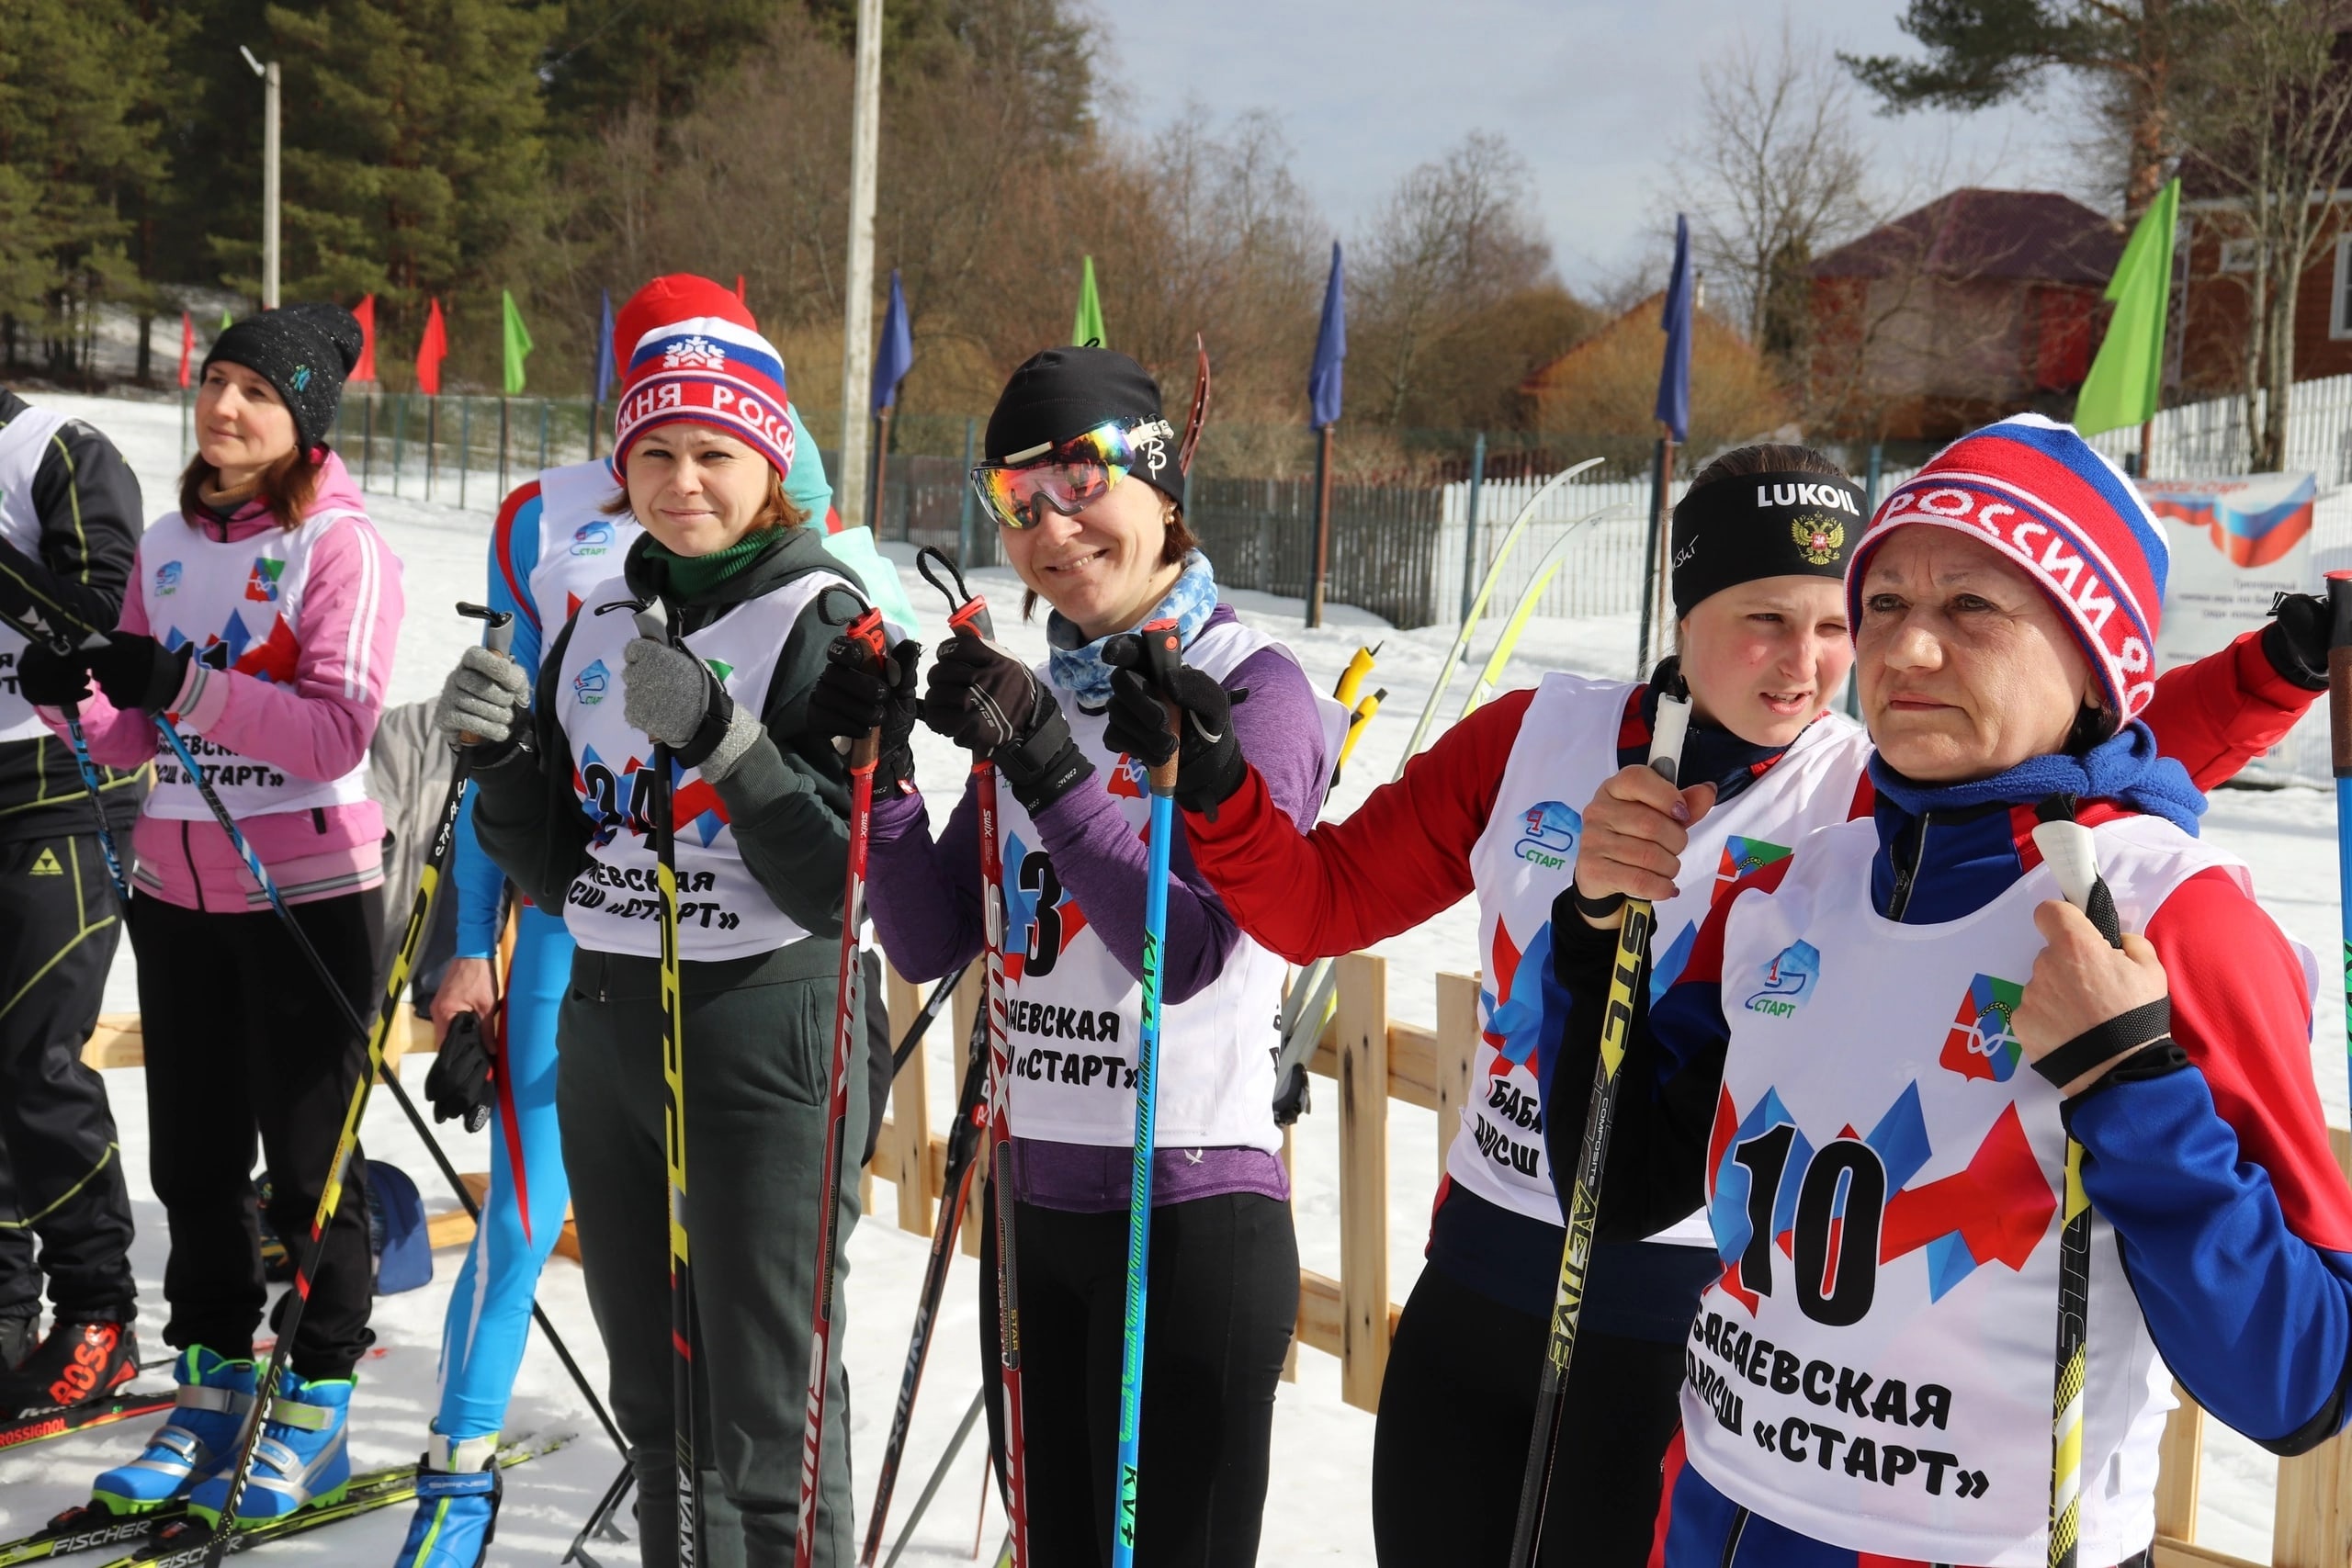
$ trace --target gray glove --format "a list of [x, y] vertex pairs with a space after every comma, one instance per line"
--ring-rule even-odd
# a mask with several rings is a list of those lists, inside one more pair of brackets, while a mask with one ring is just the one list
[[682, 766], [696, 769], [705, 779], [716, 784], [732, 773], [763, 729], [757, 716], [737, 705], [710, 671], [685, 649], [640, 637], [626, 645], [622, 678], [625, 721], [667, 747]]
[[466, 648], [456, 669], [447, 677], [433, 715], [434, 727], [456, 746], [471, 740], [503, 744], [514, 738], [516, 717], [530, 703], [530, 684], [520, 664], [508, 656], [478, 646]]

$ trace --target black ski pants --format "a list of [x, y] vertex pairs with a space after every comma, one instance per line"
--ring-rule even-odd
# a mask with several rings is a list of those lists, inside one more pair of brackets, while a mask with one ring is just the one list
[[[1384, 1378], [1374, 1438], [1373, 1506], [1377, 1560], [1387, 1568], [1416, 1568], [1435, 1562], [1503, 1563], [1509, 1555], [1546, 1338], [1546, 1320], [1498, 1303], [1433, 1267], [1425, 1267], [1403, 1311]], [[1642, 1568], [1647, 1562], [1660, 1492], [1660, 1462], [1679, 1424], [1678, 1396], [1683, 1360], [1681, 1345], [1600, 1334], [1581, 1331], [1566, 1393], [1540, 1559], [1549, 1568]]]
[[[218, 913], [183, 908], [139, 892], [133, 899], [130, 928], [138, 963], [150, 1123], [152, 1180], [169, 1224], [164, 1341], [181, 1349], [198, 1343], [229, 1358], [248, 1356], [266, 1302], [252, 1185], [257, 1145], [272, 1178], [271, 1225], [300, 1258], [365, 1058], [366, 1042], [356, 1036], [274, 911]], [[345, 1181], [290, 1355], [292, 1370], [307, 1380], [347, 1378], [370, 1344], [372, 1279], [365, 1181]], [[383, 927], [380, 889], [295, 905], [291, 912], [362, 1018], [372, 1017], [375, 965]]]
[[121, 934], [116, 899], [95, 833], [0, 843], [0, 1318], [38, 1315], [44, 1276], [58, 1321], [128, 1321], [135, 1313], [135, 1284], [127, 1256], [133, 1226], [113, 1118], [100, 1075], [81, 1063], [81, 1049], [96, 1024], [105, 982]]
[[[1135, 1561], [1145, 1568], [1240, 1568], [1256, 1561], [1267, 1489], [1274, 1397], [1297, 1314], [1299, 1265], [1289, 1205], [1261, 1195], [1239, 1192], [1158, 1206], [1152, 1210]], [[1035, 1568], [1097, 1568], [1112, 1560], [1128, 1233], [1127, 1213], [1074, 1213], [1019, 1202], [1015, 1212], [1030, 1561]], [[1002, 1453], [1001, 1383], [999, 1380], [994, 1188], [982, 1214], [981, 1338], [993, 1452]]]

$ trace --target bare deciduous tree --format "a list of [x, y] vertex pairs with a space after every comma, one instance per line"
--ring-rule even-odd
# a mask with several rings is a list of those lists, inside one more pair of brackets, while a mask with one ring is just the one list
[[1744, 322], [1749, 338], [1787, 375], [1803, 364], [1809, 302], [1806, 266], [1830, 245], [1867, 227], [1871, 218], [1862, 196], [1870, 164], [1853, 124], [1853, 90], [1846, 73], [1815, 41], [1795, 36], [1785, 21], [1775, 39], [1761, 42], [1747, 38], [1702, 67], [1699, 126], [1677, 149], [1702, 265], [1727, 298], [1727, 314]]
[[2251, 467], [2272, 471], [2282, 464], [2295, 365], [2294, 325], [2301, 276], [2339, 229], [2332, 198], [2352, 177], [2352, 67], [2345, 47], [2352, 9], [2344, 0], [2214, 0], [2216, 28], [2188, 71], [2181, 119], [2191, 178], [2229, 197], [2229, 207], [2211, 219], [2225, 233], [2250, 242], [2254, 263], [2247, 272], [2224, 274], [2246, 290], [2247, 321], [2239, 360]]

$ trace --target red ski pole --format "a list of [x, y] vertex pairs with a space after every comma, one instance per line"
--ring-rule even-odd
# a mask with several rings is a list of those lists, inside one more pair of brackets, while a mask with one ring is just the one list
[[[858, 925], [866, 865], [874, 781], [881, 734], [878, 727], [853, 743], [849, 756], [852, 788], [833, 1042], [829, 1069], [825, 1146], [820, 1174], [816, 1283], [803, 1436], [803, 1460], [795, 1552], [796, 1568], [813, 1568], [836, 1275], [836, 1198], [848, 1112], [850, 1056], [860, 1033], [856, 992], [860, 976]], [[878, 670], [887, 655], [881, 612], [860, 602], [860, 614], [846, 626], [844, 637], [865, 647]], [[831, 586], [820, 598], [850, 591]]]
[[[1025, 1444], [1022, 1393], [1021, 1343], [1013, 1203], [1012, 1200], [1009, 1103], [1012, 1071], [1005, 998], [1003, 872], [999, 829], [996, 769], [989, 760], [976, 757], [973, 766], [983, 888], [989, 1130], [989, 1193], [992, 1200], [998, 1266], [997, 1297], [1004, 1448], [1003, 1480], [1012, 1541], [1012, 1568], [1026, 1568], [1029, 1561], [1025, 1500]], [[956, 604], [948, 623], [955, 635], [987, 640], [992, 636], [992, 622], [984, 599], [968, 592], [954, 562], [937, 549], [927, 548], [918, 556], [918, 571]], [[931, 570], [934, 558], [956, 582], [953, 592]]]

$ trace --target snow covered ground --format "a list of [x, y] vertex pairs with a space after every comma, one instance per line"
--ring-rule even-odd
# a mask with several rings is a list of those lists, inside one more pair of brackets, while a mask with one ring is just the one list
[[[1278, 1400], [1262, 1561], [1372, 1562], [1368, 1495], [1373, 1418], [1340, 1403], [1336, 1359], [1306, 1349]], [[450, 606], [482, 594], [492, 481], [479, 475], [475, 511], [371, 495], [370, 513], [403, 564], [407, 604], [391, 687], [395, 704], [428, 698], [469, 635]], [[1327, 810], [1342, 816], [1391, 773], [1453, 637], [1451, 627], [1399, 632], [1361, 611], [1337, 606], [1321, 630], [1303, 629], [1300, 602], [1245, 592], [1235, 596], [1247, 620], [1287, 638], [1317, 684], [1328, 690], [1359, 644], [1381, 644], [1374, 683], [1390, 694]], [[876, 1209], [848, 1244], [846, 1354], [854, 1382], [849, 1425], [860, 1510], [870, 1499], [925, 1256], [924, 1239], [895, 1228], [892, 1187], [876, 1184]], [[508, 1422], [509, 1434], [561, 1427], [581, 1434], [573, 1447], [510, 1473], [494, 1562], [554, 1563], [616, 1469], [617, 1460], [559, 1366], [535, 1335]], [[2260, 896], [2291, 932], [2324, 955], [2339, 942], [2332, 801], [2318, 789], [2222, 793], [2205, 821], [2209, 837], [2254, 865]], [[389, 1355], [365, 1367], [353, 1429], [356, 1463], [368, 1467], [413, 1461], [432, 1412], [441, 1317], [459, 1253], [438, 1254], [433, 1286], [377, 1303], [376, 1329]], [[959, 1261], [944, 1308], [893, 1511], [894, 1534], [980, 1382], [973, 1267]], [[0, 1457], [0, 1540], [23, 1532], [85, 1495], [89, 1476], [137, 1451], [140, 1430], [118, 1427]], [[2208, 1422], [2199, 1543], [2257, 1561], [2268, 1560], [2273, 1463], [2257, 1450]], [[1433, 1114], [1391, 1104], [1390, 1293], [1402, 1302], [1416, 1278], [1439, 1161]], [[140, 475], [151, 515], [170, 508], [182, 457], [175, 404], [44, 396], [35, 400], [88, 420], [117, 440]], [[1476, 968], [1476, 917], [1467, 903], [1376, 949], [1388, 957], [1392, 1016], [1433, 1024], [1435, 973]], [[1621, 677], [1632, 671], [1635, 626], [1625, 618], [1532, 622], [1500, 687], [1532, 684], [1545, 667]], [[1327, 1109], [1297, 1126], [1295, 1202], [1302, 1263], [1325, 1274], [1339, 1274], [1337, 1117]], [[140, 1226], [134, 1251], [152, 1336], [160, 1327], [164, 1218], [146, 1180], [147, 1105], [138, 1072], [108, 1073]], [[976, 1533], [992, 1549], [1004, 1527], [992, 1499], [984, 1506], [978, 1442], [967, 1446], [903, 1561], [970, 1562]], [[270, 1559], [389, 1563], [405, 1527], [393, 1509], [268, 1549]], [[546, 1273], [539, 1299], [593, 1378], [605, 1365], [575, 1265], [558, 1258]], [[453, 1207], [395, 1107], [379, 1095], [371, 1109], [366, 1147], [415, 1175], [431, 1209]], [[2342, 1016], [2323, 1004], [2312, 1050], [2323, 1098], [2339, 1125], [2346, 1114]], [[1019, 586], [1008, 571], [979, 571], [973, 584], [997, 605], [1000, 637], [1031, 657], [1043, 654], [1043, 625], [1016, 619]], [[944, 741], [918, 730], [918, 763], [943, 817], [965, 763]], [[930, 1039], [933, 1126], [945, 1125], [956, 1088], [945, 1025]], [[887, 545], [933, 637], [939, 599], [914, 573], [909, 549]], [[488, 1169], [488, 1139], [444, 1129], [458, 1169]], [[110, 1011], [137, 1008], [128, 942], [107, 988]], [[1505, 604], [1473, 648], [1472, 672], [1482, 663]], [[402, 1077], [418, 1096], [429, 1060], [413, 1060]], [[1446, 713], [1457, 712], [1468, 677], [1458, 677]]]

